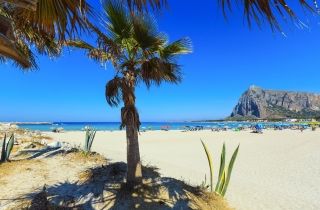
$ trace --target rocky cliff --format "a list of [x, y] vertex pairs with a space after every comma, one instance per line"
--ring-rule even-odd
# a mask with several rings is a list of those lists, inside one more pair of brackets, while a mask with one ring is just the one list
[[238, 103], [233, 110], [230, 118], [260, 118], [264, 119], [277, 118], [309, 118], [316, 117], [320, 116], [320, 94], [306, 93], [300, 92], [282, 91], [266, 90], [256, 86], [251, 86], [247, 91], [243, 93]]

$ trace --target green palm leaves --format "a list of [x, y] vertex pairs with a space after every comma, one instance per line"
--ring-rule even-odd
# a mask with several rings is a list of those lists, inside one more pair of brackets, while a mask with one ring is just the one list
[[88, 22], [87, 15], [92, 14], [91, 7], [87, 4], [85, 0], [78, 1], [70, 0], [35, 0], [21, 1], [5, 0], [0, 2], [0, 62], [9, 59], [15, 62], [15, 64], [23, 69], [37, 68], [34, 55], [31, 49], [36, 49], [38, 53], [50, 56], [55, 56], [59, 55], [61, 47], [58, 43], [66, 40], [66, 38], [74, 38], [79, 32], [88, 28]]
[[126, 87], [126, 81], [131, 81], [135, 87], [140, 81], [148, 87], [152, 85], [159, 85], [165, 82], [176, 84], [180, 82], [182, 77], [180, 67], [177, 63], [177, 59], [179, 55], [190, 53], [192, 50], [190, 38], [183, 38], [170, 43], [167, 36], [158, 30], [156, 22], [154, 18], [148, 14], [132, 11], [124, 5], [122, 1], [116, 0], [105, 0], [102, 2], [105, 15], [105, 20], [103, 21], [104, 27], [100, 29], [93, 25], [89, 24], [90, 29], [97, 34], [97, 39], [95, 47], [83, 40], [71, 40], [66, 42], [66, 45], [82, 49], [86, 51], [89, 57], [99, 62], [104, 63], [109, 61], [114, 67], [116, 74], [114, 78], [106, 84], [105, 94], [107, 102], [112, 106], [117, 106], [123, 99], [123, 95], [128, 93], [130, 89]]
[[84, 146], [84, 152], [87, 153], [91, 152], [92, 143], [93, 143], [96, 133], [96, 130], [92, 128], [86, 128], [86, 132]]
[[[224, 196], [227, 190], [230, 180], [233, 167], [238, 153], [239, 148], [239, 144], [238, 146], [234, 152], [228, 165], [226, 165], [226, 147], [224, 143], [223, 146], [221, 154], [218, 180], [214, 191], [219, 194], [219, 195]], [[212, 193], [213, 191], [213, 165], [212, 156], [206, 144], [201, 140], [202, 145], [205, 151], [209, 166], [210, 170], [210, 189]]]
[[[312, 1], [298, 0], [294, 1], [280, 0], [246, 0], [241, 1], [244, 11], [244, 13], [250, 26], [252, 19], [259, 25], [265, 21], [263, 20], [267, 20], [273, 30], [274, 29], [281, 30], [280, 22], [282, 22], [281, 19], [285, 21], [290, 20], [294, 21], [298, 25], [302, 26], [304, 25], [300, 20], [297, 15], [297, 9], [296, 5], [300, 5], [304, 9], [312, 13], [319, 13], [319, 9], [318, 7], [317, 0]], [[222, 4], [223, 13], [226, 14], [225, 9], [231, 9], [234, 2], [231, 0], [217, 0]]]
[[13, 148], [14, 142], [14, 134], [11, 135], [8, 142], [7, 143], [6, 145], [6, 133], [3, 140], [2, 149], [1, 155], [0, 162], [1, 163], [9, 160], [10, 155]]

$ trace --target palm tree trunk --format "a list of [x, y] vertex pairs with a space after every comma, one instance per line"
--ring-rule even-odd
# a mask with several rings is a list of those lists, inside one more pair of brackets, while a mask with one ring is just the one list
[[125, 83], [123, 91], [123, 96], [124, 106], [121, 110], [122, 123], [126, 128], [127, 150], [127, 184], [128, 188], [132, 188], [142, 183], [142, 167], [140, 159], [139, 145], [138, 138], [138, 131], [140, 124], [139, 115], [135, 106], [135, 81], [134, 74], [129, 72], [125, 77]]
[[138, 137], [138, 129], [134, 119], [128, 119], [128, 118], [132, 118], [132, 115], [127, 118], [126, 130], [127, 148], [127, 184], [129, 188], [131, 188], [142, 183], [142, 168], [140, 158], [139, 146]]

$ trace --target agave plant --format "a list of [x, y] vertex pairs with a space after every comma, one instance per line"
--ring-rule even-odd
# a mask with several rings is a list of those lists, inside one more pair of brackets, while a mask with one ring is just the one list
[[14, 134], [11, 135], [8, 142], [7, 143], [6, 145], [6, 133], [3, 140], [1, 156], [0, 162], [2, 162], [0, 163], [8, 161], [12, 150], [13, 149], [14, 141]]
[[87, 128], [86, 131], [85, 142], [84, 147], [84, 151], [85, 153], [89, 153], [91, 150], [92, 144], [96, 134], [96, 130], [92, 128]]
[[[234, 152], [228, 165], [226, 165], [226, 147], [224, 142], [221, 154], [220, 164], [218, 180], [216, 184], [216, 186], [214, 192], [222, 196], [224, 196], [227, 190], [230, 180], [233, 167], [235, 161], [238, 153], [239, 148], [240, 144], [238, 146]], [[205, 151], [209, 166], [210, 170], [210, 189], [212, 193], [213, 191], [213, 165], [212, 156], [205, 143], [201, 140], [201, 142]]]

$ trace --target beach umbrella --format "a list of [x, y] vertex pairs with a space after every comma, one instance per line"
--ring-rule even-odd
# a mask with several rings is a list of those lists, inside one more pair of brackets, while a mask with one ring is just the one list
[[258, 129], [263, 129], [263, 125], [261, 124], [256, 124], [255, 128]]

